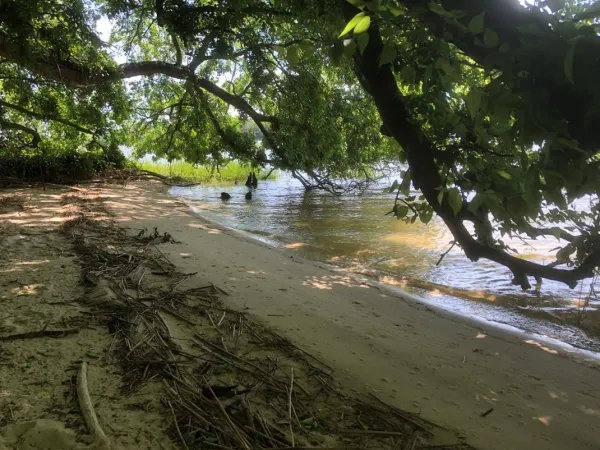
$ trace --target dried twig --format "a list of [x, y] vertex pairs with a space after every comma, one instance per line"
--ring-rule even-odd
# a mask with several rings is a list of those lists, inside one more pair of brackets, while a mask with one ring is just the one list
[[179, 427], [176, 415], [172, 405], [170, 401], [167, 400], [167, 403], [171, 411], [175, 427], [182, 444], [185, 449], [185, 450], [189, 450], [189, 448], [183, 436]]
[[288, 406], [288, 417], [290, 433], [291, 435], [292, 447], [295, 447], [295, 441], [293, 429], [292, 424], [292, 400], [294, 381], [294, 369], [292, 366], [291, 371], [291, 378], [289, 391]]

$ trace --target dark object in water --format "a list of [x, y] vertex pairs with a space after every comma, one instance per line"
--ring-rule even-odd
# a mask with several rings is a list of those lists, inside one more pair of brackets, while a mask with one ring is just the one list
[[238, 185], [239, 183], [238, 179], [237, 181], [236, 179], [234, 182], [235, 185]]
[[247, 200], [251, 200], [252, 198], [252, 192], [250, 191], [245, 194], [245, 199]]
[[229, 200], [231, 199], [231, 195], [225, 192], [222, 192], [220, 196], [221, 198], [221, 200]]
[[257, 188], [258, 182], [257, 178], [254, 172], [251, 172], [248, 177], [245, 184], [248, 188]]

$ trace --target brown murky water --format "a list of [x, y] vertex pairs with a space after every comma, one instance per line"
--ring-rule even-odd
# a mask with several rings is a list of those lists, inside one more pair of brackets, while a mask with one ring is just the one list
[[[600, 352], [600, 299], [589, 296], [591, 280], [583, 283], [573, 290], [560, 283], [545, 280], [540, 294], [525, 292], [512, 285], [509, 270], [489, 261], [472, 263], [456, 248], [449, 252], [440, 265], [435, 266], [442, 253], [448, 249], [452, 237], [440, 220], [433, 220], [429, 225], [405, 223], [385, 216], [393, 204], [393, 196], [382, 193], [384, 186], [378, 186], [359, 194], [337, 197], [321, 192], [307, 192], [294, 180], [286, 178], [260, 184], [251, 201], [244, 200], [245, 186], [200, 186], [188, 188], [172, 188], [171, 193], [189, 202], [196, 212], [225, 226], [250, 232], [271, 243], [294, 249], [305, 257], [346, 267], [350, 270], [377, 278], [382, 281], [416, 293], [450, 310], [508, 325], [565, 342], [574, 346]], [[533, 241], [512, 241], [508, 244], [519, 251], [520, 256], [540, 262], [551, 262], [558, 243], [555, 239], [540, 239]], [[231, 194], [233, 198], [225, 204], [218, 196], [224, 189]]]

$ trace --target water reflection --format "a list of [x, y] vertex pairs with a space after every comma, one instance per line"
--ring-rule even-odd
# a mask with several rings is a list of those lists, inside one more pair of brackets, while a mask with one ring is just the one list
[[[458, 248], [451, 249], [440, 266], [435, 266], [441, 254], [448, 249], [452, 237], [442, 222], [434, 219], [428, 226], [420, 223], [408, 224], [384, 216], [393, 203], [393, 195], [382, 194], [382, 185], [361, 193], [340, 198], [321, 192], [307, 192], [293, 179], [280, 180], [260, 183], [250, 202], [244, 199], [247, 189], [243, 186], [228, 186], [227, 190], [233, 197], [226, 203], [219, 200], [223, 186], [200, 186], [172, 189], [171, 193], [188, 201], [197, 212], [228, 227], [254, 233], [274, 245], [282, 245], [308, 258], [329, 262], [353, 271], [371, 276], [431, 298], [448, 309], [512, 325], [525, 330], [559, 339], [576, 346], [600, 351], [600, 342], [588, 336], [574, 324], [581, 325], [588, 331], [600, 336], [600, 302], [593, 301], [589, 303], [584, 321], [580, 311], [582, 300], [589, 290], [589, 282], [581, 283], [575, 291], [561, 283], [544, 280], [541, 296], [533, 292], [522, 292], [510, 283], [512, 277], [507, 269], [490, 261], [470, 262]], [[523, 241], [507, 241], [508, 245], [519, 250], [520, 256], [542, 263], [552, 262], [557, 242], [554, 238]]]

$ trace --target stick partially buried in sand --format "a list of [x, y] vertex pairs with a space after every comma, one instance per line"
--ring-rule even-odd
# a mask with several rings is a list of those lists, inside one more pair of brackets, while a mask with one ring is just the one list
[[77, 379], [77, 394], [83, 417], [89, 432], [93, 437], [97, 449], [108, 450], [111, 448], [111, 443], [101, 427], [97, 418], [89, 393], [87, 379], [87, 364], [84, 360], [80, 367]]

